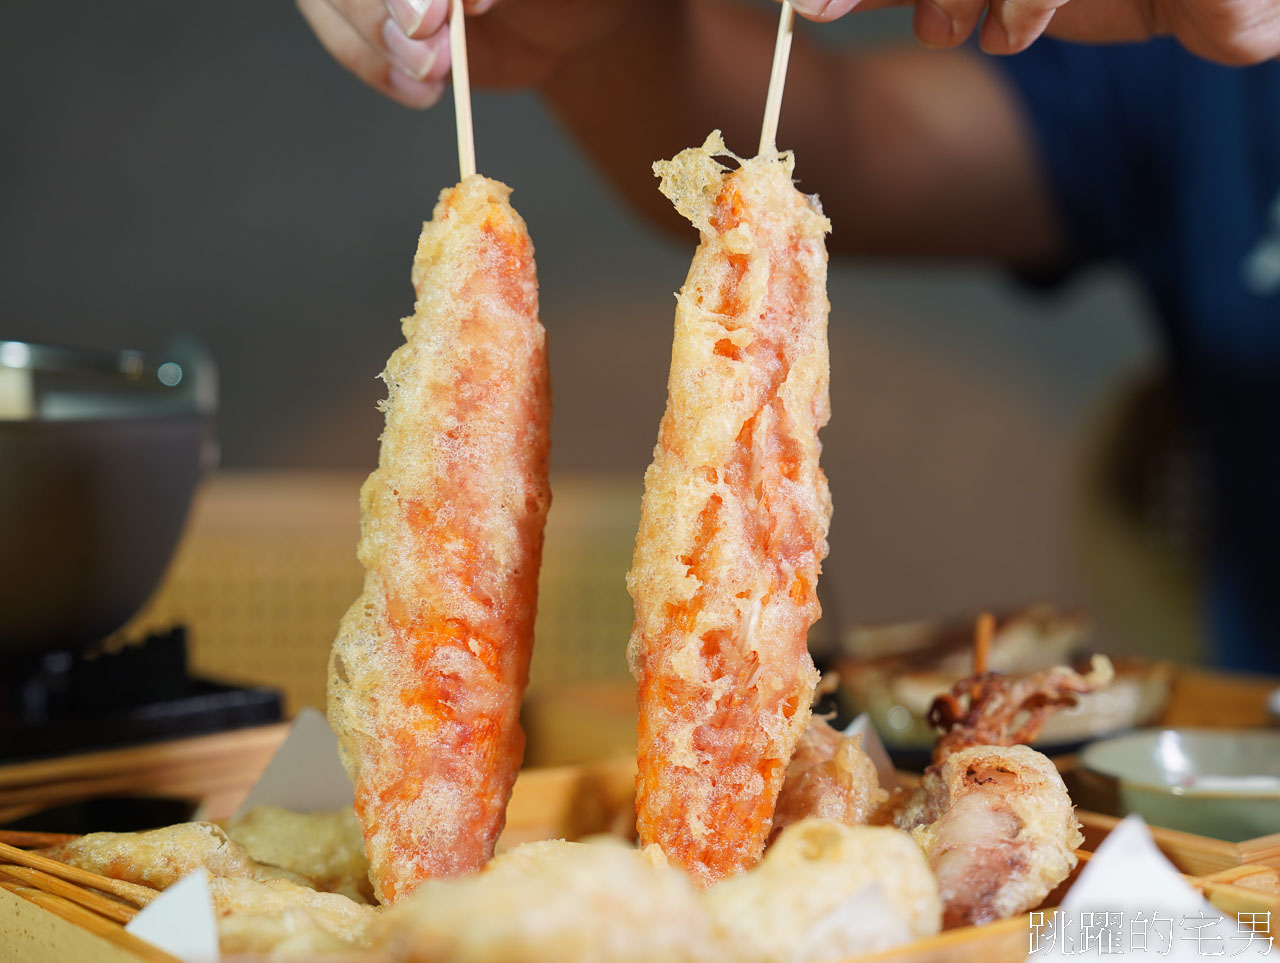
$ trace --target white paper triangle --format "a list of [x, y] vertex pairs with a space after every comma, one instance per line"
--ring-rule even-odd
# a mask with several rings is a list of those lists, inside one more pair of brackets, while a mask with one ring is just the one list
[[893, 790], [898, 784], [897, 772], [883, 743], [868, 714], [864, 712], [858, 715], [843, 731], [844, 736], [862, 735], [862, 748], [871, 759], [875, 767], [882, 789]]
[[188, 963], [217, 963], [220, 957], [216, 921], [206, 870], [199, 868], [168, 887], [146, 906], [125, 926], [125, 930]]
[[300, 813], [329, 812], [351, 807], [354, 801], [354, 789], [339, 757], [337, 740], [324, 715], [312, 708], [304, 708], [297, 715], [287, 735], [237, 810], [237, 817], [256, 805], [272, 805]]
[[1123, 955], [1189, 963], [1211, 955], [1253, 959], [1255, 952], [1264, 954], [1270, 948], [1264, 931], [1250, 937], [1251, 925], [1215, 908], [1183, 878], [1156, 846], [1143, 819], [1131, 814], [1113, 829], [1081, 872], [1058, 910], [1032, 914], [1027, 961], [1057, 960], [1070, 956]]

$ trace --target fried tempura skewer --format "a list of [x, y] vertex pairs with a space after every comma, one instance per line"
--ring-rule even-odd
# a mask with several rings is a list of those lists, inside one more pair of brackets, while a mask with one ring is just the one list
[[424, 879], [476, 871], [490, 858], [523, 751], [524, 737], [517, 720], [531, 652], [543, 526], [550, 497], [547, 480], [550, 403], [532, 247], [524, 222], [508, 203], [509, 187], [478, 175], [444, 192], [419, 242], [412, 275], [417, 297], [414, 314], [402, 323], [407, 342], [391, 356], [384, 375], [389, 391], [379, 465], [362, 488], [362, 535], [358, 554], [367, 571], [364, 590], [343, 619], [330, 662], [329, 716], [356, 787], [356, 810], [365, 836], [375, 893], [385, 903], [405, 895]]
[[1070, 872], [1077, 863], [1074, 851], [1083, 841], [1068, 792], [1052, 760], [1025, 746], [974, 745], [957, 749], [927, 769], [920, 785], [893, 817], [896, 826], [912, 833], [939, 882], [945, 927], [986, 923], [1035, 908]]
[[703, 235], [678, 303], [667, 406], [649, 471], [629, 586], [636, 608], [628, 659], [640, 689], [638, 827], [642, 843], [654, 842], [703, 885], [752, 866], [759, 860], [788, 761], [806, 724], [817, 675], [806, 647], [806, 631], [821, 613], [815, 592], [832, 507], [819, 464], [818, 430], [829, 416], [825, 231], [830, 227], [817, 204], [794, 189], [790, 155], [754, 158], [731, 172], [714, 159], [728, 154], [717, 131], [702, 145], [656, 166], [664, 192]]

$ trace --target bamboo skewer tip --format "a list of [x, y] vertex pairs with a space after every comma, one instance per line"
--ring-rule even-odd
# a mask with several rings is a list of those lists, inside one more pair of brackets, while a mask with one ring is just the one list
[[465, 27], [465, 16], [462, 0], [451, 0], [450, 27], [450, 46], [460, 177], [463, 181], [476, 173], [476, 166]]

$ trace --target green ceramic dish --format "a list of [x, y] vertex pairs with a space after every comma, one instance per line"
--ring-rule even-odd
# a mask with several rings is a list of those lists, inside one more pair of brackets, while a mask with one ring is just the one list
[[1280, 732], [1261, 730], [1149, 729], [1094, 743], [1083, 751], [1080, 762], [1087, 771], [1115, 781], [1121, 811], [1139, 813], [1151, 824], [1235, 842], [1280, 832]]

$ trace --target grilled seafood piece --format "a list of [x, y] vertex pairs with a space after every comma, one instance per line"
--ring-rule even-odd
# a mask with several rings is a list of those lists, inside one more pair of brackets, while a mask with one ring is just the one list
[[1048, 716], [1060, 708], [1074, 705], [1078, 695], [1092, 692], [1109, 684], [1114, 677], [1113, 666], [1105, 656], [1093, 655], [1089, 673], [1081, 674], [1067, 666], [1057, 666], [1021, 677], [1013, 677], [986, 671], [958, 681], [950, 691], [937, 697], [930, 708], [929, 722], [943, 732], [932, 751], [935, 765], [957, 750], [971, 746], [1008, 746], [1030, 743], [1038, 736]]

